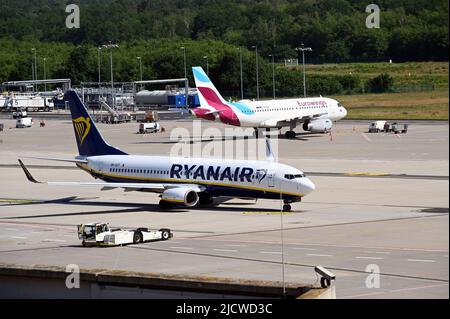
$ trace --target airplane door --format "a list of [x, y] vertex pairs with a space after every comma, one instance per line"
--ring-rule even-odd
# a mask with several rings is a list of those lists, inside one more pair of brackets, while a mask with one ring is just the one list
[[268, 185], [269, 187], [273, 187], [275, 186], [274, 179], [274, 174], [272, 173], [268, 173]]

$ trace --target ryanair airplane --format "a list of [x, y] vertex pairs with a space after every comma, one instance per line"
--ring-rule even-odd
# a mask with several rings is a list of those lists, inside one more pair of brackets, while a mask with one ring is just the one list
[[[81, 169], [104, 182], [44, 182], [44, 184], [59, 186], [97, 186], [105, 190], [121, 188], [127, 191], [156, 192], [160, 194], [161, 199], [159, 203], [161, 209], [167, 209], [175, 205], [190, 207], [213, 204], [215, 199], [233, 198], [268, 199], [283, 199], [285, 212], [291, 210], [291, 203], [300, 201], [303, 197], [312, 192], [315, 188], [314, 184], [298, 169], [276, 162], [268, 141], [266, 142], [267, 152], [267, 161], [224, 160], [216, 159], [151, 156], [130, 155], [110, 145], [104, 140], [88, 112], [75, 91], [66, 92], [66, 99], [69, 103], [79, 154], [75, 159], [41, 158], [42, 159], [75, 163]], [[36, 183], [41, 183], [33, 177], [19, 158], [19, 162], [29, 181]]]

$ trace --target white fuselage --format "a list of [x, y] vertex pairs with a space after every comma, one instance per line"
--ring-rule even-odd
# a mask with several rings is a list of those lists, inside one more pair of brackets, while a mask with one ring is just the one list
[[122, 155], [106, 155], [104, 156], [95, 156], [86, 158], [88, 164], [78, 164], [79, 167], [87, 171], [95, 177], [110, 182], [175, 184], [198, 185], [212, 196], [221, 196], [257, 198], [270, 198], [279, 199], [280, 195], [293, 201], [297, 201], [314, 190], [315, 186], [302, 172], [295, 168], [275, 162], [267, 161], [247, 161], [191, 158], [173, 157]]
[[284, 126], [288, 124], [291, 119], [300, 118], [305, 118], [317, 115], [315, 119], [329, 119], [335, 121], [342, 119], [347, 115], [347, 111], [338, 101], [328, 98], [319, 98], [286, 99], [278, 100], [252, 101], [244, 100], [236, 103], [246, 105], [247, 109], [238, 107], [233, 104], [233, 108], [239, 120], [241, 126], [246, 127], [278, 127], [280, 122], [285, 122]]

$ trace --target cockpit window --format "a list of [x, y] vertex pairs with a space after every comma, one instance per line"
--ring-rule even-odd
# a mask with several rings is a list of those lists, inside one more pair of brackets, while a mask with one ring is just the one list
[[298, 178], [304, 178], [307, 176], [304, 174], [286, 174], [285, 177], [286, 179], [290, 180]]

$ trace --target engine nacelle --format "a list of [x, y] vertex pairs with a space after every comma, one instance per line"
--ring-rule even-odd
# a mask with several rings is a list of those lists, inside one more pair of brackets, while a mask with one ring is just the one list
[[332, 121], [328, 119], [318, 119], [320, 120], [316, 120], [309, 122], [304, 123], [303, 128], [306, 132], [307, 131], [314, 133], [326, 133], [330, 131], [332, 127]]
[[199, 201], [198, 193], [194, 190], [186, 188], [172, 188], [174, 189], [169, 189], [163, 192], [161, 196], [162, 200], [167, 202], [173, 204], [183, 205], [188, 207], [192, 207], [197, 205]]

